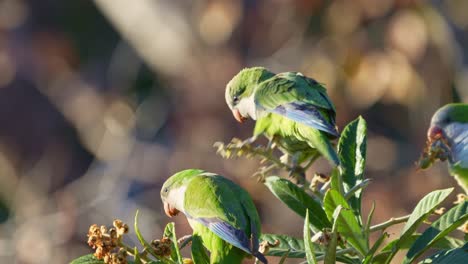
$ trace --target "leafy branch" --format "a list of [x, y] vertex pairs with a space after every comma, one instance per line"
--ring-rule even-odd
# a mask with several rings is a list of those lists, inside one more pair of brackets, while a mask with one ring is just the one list
[[[228, 144], [218, 142], [214, 144], [218, 154], [225, 158], [240, 157], [259, 158], [262, 165], [255, 174], [277, 199], [304, 219], [302, 239], [280, 234], [263, 234], [260, 238], [260, 252], [267, 256], [281, 258], [279, 262], [283, 263], [290, 258], [304, 259], [304, 263], [316, 263], [321, 260], [326, 264], [338, 262], [353, 264], [382, 264], [391, 263], [398, 252], [408, 250], [403, 264], [413, 263], [430, 249], [440, 249], [438, 253], [424, 260], [420, 263], [450, 263], [459, 264], [466, 263], [468, 259], [467, 244], [462, 240], [449, 236], [463, 225], [468, 221], [468, 202], [463, 196], [454, 207], [445, 212], [436, 212], [438, 208], [454, 189], [437, 190], [430, 193], [421, 199], [409, 215], [391, 218], [384, 222], [371, 225], [375, 204], [367, 217], [367, 221], [363, 220], [361, 208], [362, 204], [362, 194], [370, 183], [370, 179], [365, 179], [367, 128], [365, 120], [359, 117], [344, 128], [337, 145], [337, 151], [341, 164], [328, 175], [316, 173], [309, 184], [305, 178], [305, 172], [312, 167], [318, 156], [313, 154], [299, 164], [293, 159], [283, 158], [294, 156], [280, 147], [273, 141], [266, 145], [254, 145], [256, 138], [242, 140], [235, 138]], [[114, 227], [109, 229], [103, 226], [92, 225], [88, 234], [88, 244], [95, 250], [94, 254], [87, 255], [74, 260], [71, 264], [102, 264], [138, 263], [149, 264], [157, 263], [170, 264], [180, 264], [192, 261], [196, 263], [209, 263], [209, 258], [200, 237], [189, 235], [176, 239], [174, 223], [170, 223], [166, 226], [163, 237], [150, 243], [145, 240], [138, 228], [138, 211], [135, 216], [134, 230], [142, 249], [124, 244], [121, 239], [128, 231], [128, 226], [120, 221], [114, 221]], [[388, 227], [405, 222], [405, 224], [398, 238], [387, 242], [388, 235], [385, 231]], [[421, 234], [416, 232], [435, 211], [438, 218]], [[184, 259], [179, 250], [191, 244], [191, 259]], [[277, 169], [287, 171], [296, 181], [274, 175]], [[378, 239], [371, 244], [370, 238], [371, 233], [381, 231]]]

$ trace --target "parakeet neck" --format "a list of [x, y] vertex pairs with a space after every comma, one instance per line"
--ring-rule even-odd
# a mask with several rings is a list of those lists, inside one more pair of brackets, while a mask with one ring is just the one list
[[450, 141], [451, 147], [451, 152], [452, 158], [451, 162], [453, 166], [455, 164], [464, 168], [468, 168], [468, 123], [455, 123], [455, 122], [447, 126], [444, 130], [446, 134]]

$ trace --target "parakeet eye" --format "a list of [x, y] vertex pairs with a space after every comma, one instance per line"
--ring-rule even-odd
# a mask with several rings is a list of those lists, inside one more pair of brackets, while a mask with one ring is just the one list
[[238, 103], [239, 99], [239, 97], [238, 96], [234, 96], [233, 99], [233, 103], [236, 103], [234, 104]]
[[167, 187], [163, 189], [163, 192], [166, 193], [168, 192], [168, 188]]

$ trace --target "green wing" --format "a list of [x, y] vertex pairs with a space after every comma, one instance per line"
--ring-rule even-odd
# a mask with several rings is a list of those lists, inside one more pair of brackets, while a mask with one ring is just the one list
[[255, 94], [255, 102], [260, 108], [270, 113], [274, 113], [316, 129], [323, 131], [332, 136], [338, 137], [338, 133], [335, 126], [335, 109], [328, 97], [324, 87], [314, 80], [306, 77], [299, 73], [289, 72], [278, 74], [271, 78], [259, 84]]
[[287, 72], [283, 73], [280, 73], [269, 79], [259, 84], [259, 86], [256, 91], [255, 101], [265, 108], [270, 110], [287, 103], [296, 102], [303, 102], [325, 110], [330, 110], [334, 115], [335, 109], [332, 103], [329, 99], [325, 88], [316, 81], [301, 74], [296, 72]]
[[202, 224], [224, 240], [250, 254], [256, 254], [258, 249], [258, 240], [260, 228], [260, 224], [259, 217], [252, 200], [247, 192], [237, 185], [225, 178], [217, 175], [207, 174], [193, 178], [188, 185], [185, 194], [185, 213], [187, 217]]

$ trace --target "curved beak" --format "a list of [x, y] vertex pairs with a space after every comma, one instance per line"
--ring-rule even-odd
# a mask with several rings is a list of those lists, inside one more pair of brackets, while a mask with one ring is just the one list
[[179, 212], [180, 211], [170, 205], [170, 204], [166, 202], [162, 202], [164, 203], [164, 210], [167, 216], [171, 217], [176, 216]]
[[419, 169], [425, 169], [430, 167], [436, 160], [444, 161], [448, 159], [450, 161], [452, 160], [451, 153], [451, 147], [444, 133], [443, 129], [438, 126], [434, 125], [428, 129], [426, 146], [418, 162]]
[[233, 109], [232, 112], [234, 117], [239, 123], [243, 123], [247, 118], [243, 117], [238, 109]]
[[427, 136], [430, 141], [438, 140], [444, 137], [444, 135], [443, 131], [440, 127], [436, 126], [431, 126], [428, 131]]

